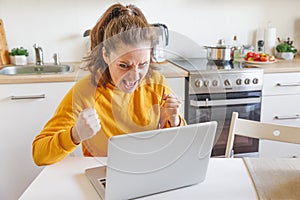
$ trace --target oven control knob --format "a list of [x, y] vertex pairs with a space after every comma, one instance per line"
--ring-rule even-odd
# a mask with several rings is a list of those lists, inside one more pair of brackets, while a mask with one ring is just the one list
[[236, 82], [237, 85], [241, 85], [242, 84], [242, 80], [241, 79], [237, 79]]
[[209, 81], [207, 80], [206, 79], [203, 83], [204, 86], [207, 87], [209, 86]]
[[212, 85], [216, 87], [217, 85], [218, 87], [218, 81], [217, 80], [213, 80]]
[[252, 82], [254, 83], [252, 84], [258, 84], [259, 81], [258, 78], [254, 78]]
[[244, 82], [246, 83], [244, 84], [248, 84], [246, 85], [250, 84], [250, 79], [246, 78]]
[[198, 79], [199, 80], [196, 80], [194, 84], [195, 84], [196, 87], [201, 87], [202, 85], [202, 81]]
[[230, 86], [231, 85], [229, 80], [227, 78], [224, 82], [225, 87], [226, 86]]

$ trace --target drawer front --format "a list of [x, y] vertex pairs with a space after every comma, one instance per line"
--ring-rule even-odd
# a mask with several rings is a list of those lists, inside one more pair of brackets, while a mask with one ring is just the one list
[[[281, 96], [264, 96], [262, 99], [262, 110], [261, 121], [266, 123], [270, 123], [291, 126], [296, 126], [300, 127], [300, 108], [299, 104], [300, 100], [300, 95], [285, 95]], [[260, 140], [259, 145], [259, 155], [262, 157], [300, 157], [300, 145], [274, 141], [264, 140]]]
[[[53, 83], [40, 83], [18, 84], [0, 84], [0, 102], [4, 101], [5, 100], [18, 100], [18, 98], [29, 99], [43, 99], [43, 96], [48, 97], [48, 96], [52, 96], [56, 98], [58, 97], [62, 98], [67, 91], [74, 85], [74, 82], [55, 82]], [[59, 94], [63, 94], [60, 97]]]
[[261, 120], [262, 122], [278, 124], [285, 125], [296, 126], [300, 127], [300, 108], [299, 104], [300, 100], [300, 95], [286, 95], [282, 96], [264, 96], [262, 99], [262, 105]]
[[264, 96], [269, 95], [273, 95], [292, 94], [300, 94], [300, 73], [277, 73], [275, 74], [265, 74], [264, 77], [263, 89], [262, 94]]
[[262, 157], [295, 157], [300, 158], [300, 145], [298, 144], [294, 144], [281, 142], [265, 140], [260, 140], [259, 147], [259, 156]]

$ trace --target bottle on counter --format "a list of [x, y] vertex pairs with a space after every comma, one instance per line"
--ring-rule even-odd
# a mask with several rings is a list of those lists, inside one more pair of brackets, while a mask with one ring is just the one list
[[241, 44], [236, 35], [234, 35], [232, 43], [232, 47], [234, 48], [233, 59], [236, 60], [240, 59], [241, 57]]

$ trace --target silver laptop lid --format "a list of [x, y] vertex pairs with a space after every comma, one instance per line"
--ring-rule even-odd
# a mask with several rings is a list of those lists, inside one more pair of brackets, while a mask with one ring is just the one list
[[108, 144], [108, 156], [106, 174], [106, 185], [105, 200], [120, 199], [129, 199], [165, 191], [195, 184], [204, 181], [216, 131], [217, 122], [206, 122], [186, 126], [171, 128], [161, 129], [111, 137]]

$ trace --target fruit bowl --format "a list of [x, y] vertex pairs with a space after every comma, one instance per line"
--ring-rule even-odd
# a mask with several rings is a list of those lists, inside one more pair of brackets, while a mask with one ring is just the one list
[[268, 54], [264, 53], [248, 52], [245, 57], [244, 60], [245, 62], [253, 64], [271, 64], [276, 62], [275, 56]]
[[278, 61], [276, 59], [272, 61], [247, 61], [245, 60], [244, 62], [249, 64], [262, 65], [272, 64]]

